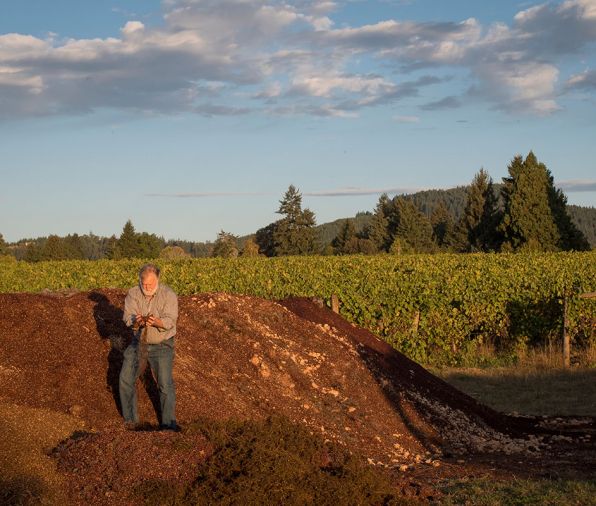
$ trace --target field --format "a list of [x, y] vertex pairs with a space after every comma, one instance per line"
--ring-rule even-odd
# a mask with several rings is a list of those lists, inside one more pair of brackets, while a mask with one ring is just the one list
[[[362, 504], [596, 504], [596, 396], [593, 353], [593, 301], [576, 298], [578, 293], [595, 290], [594, 253], [587, 254], [427, 256], [203, 260], [162, 263], [164, 280], [180, 293], [179, 345], [175, 373], [183, 433], [169, 435], [153, 431], [159, 416], [151, 374], [139, 386], [140, 410], [145, 429], [134, 433], [122, 430], [118, 406], [117, 378], [128, 333], [121, 320], [124, 289], [136, 282], [135, 273], [143, 261], [19, 263], [0, 269], [0, 340], [4, 349], [0, 361], [0, 417], [6, 436], [0, 444], [3, 504], [85, 502], [89, 504], [221, 504], [228, 498], [251, 498], [257, 505], [273, 495], [288, 504], [332, 504], [341, 492]], [[569, 325], [579, 365], [564, 370], [556, 344], [562, 332], [562, 296], [569, 302]], [[334, 292], [341, 300], [341, 316], [324, 308]], [[163, 473], [133, 463], [138, 462], [168, 463]], [[460, 367], [471, 362], [484, 367]], [[428, 364], [429, 372], [415, 362]]]
[[529, 365], [511, 367], [471, 368], [456, 368], [432, 369], [430, 370], [460, 390], [467, 393], [481, 402], [501, 412], [531, 415], [596, 416], [596, 368], [576, 367], [570, 369], [537, 367]]
[[[583, 367], [563, 368], [559, 355], [541, 353], [515, 367], [467, 368], [431, 368], [432, 372], [457, 388], [499, 411], [524, 415], [569, 416], [583, 416], [596, 417], [596, 369]], [[519, 477], [496, 480], [490, 476], [473, 479], [445, 481], [443, 488], [445, 495], [439, 503], [446, 505], [465, 504], [483, 505], [522, 504], [557, 505], [575, 504], [580, 505], [596, 504], [596, 478], [581, 481], [555, 472], [546, 479]], [[559, 473], [566, 473], [563, 467]]]
[[[319, 297], [328, 303], [332, 293], [339, 297], [341, 314], [351, 321], [368, 329], [418, 362], [439, 365], [480, 365], [482, 361], [490, 363], [494, 356], [483, 357], [479, 350], [491, 348], [502, 357], [514, 359], [529, 348], [555, 345], [561, 341], [564, 297], [568, 299], [568, 331], [577, 350], [594, 345], [594, 315], [596, 311], [596, 299], [579, 299], [577, 294], [596, 291], [596, 252], [589, 253], [433, 255], [256, 258], [208, 259], [162, 262], [164, 280], [182, 295], [210, 292], [227, 292], [276, 299], [292, 296]], [[135, 283], [136, 270], [144, 262], [137, 261], [76, 261], [6, 264], [0, 272], [0, 292], [34, 292], [74, 288], [84, 290], [104, 287], [125, 288]]]

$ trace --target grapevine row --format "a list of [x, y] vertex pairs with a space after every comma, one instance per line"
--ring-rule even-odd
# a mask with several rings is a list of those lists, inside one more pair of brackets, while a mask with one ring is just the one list
[[[596, 252], [578, 253], [502, 254], [383, 255], [373, 256], [194, 259], [160, 262], [163, 280], [181, 295], [223, 291], [275, 299], [291, 296], [321, 297], [328, 302], [334, 292], [341, 300], [340, 311], [348, 319], [371, 330], [397, 348], [416, 360], [427, 363], [455, 363], [474, 353], [479, 344], [493, 345], [504, 351], [558, 339], [562, 331], [562, 299], [568, 295], [569, 330], [578, 344], [592, 342], [596, 301], [577, 298], [578, 293], [596, 291]], [[136, 283], [136, 274], [142, 260], [65, 261], [30, 263], [3, 263], [0, 267], [0, 292], [34, 292], [72, 288], [83, 290], [112, 287], [126, 288]]]

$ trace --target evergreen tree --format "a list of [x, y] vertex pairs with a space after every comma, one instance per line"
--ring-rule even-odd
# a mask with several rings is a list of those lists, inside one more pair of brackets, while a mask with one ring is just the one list
[[479, 224], [477, 237], [479, 246], [481, 250], [486, 252], [499, 250], [503, 241], [502, 235], [499, 229], [499, 224], [502, 219], [502, 213], [499, 207], [499, 199], [493, 183], [492, 178], [490, 178], [484, 196], [484, 204], [482, 216]]
[[8, 253], [8, 248], [6, 243], [4, 239], [2, 234], [0, 232], [0, 256], [7, 255]]
[[545, 165], [539, 162], [531, 151], [524, 161], [519, 155], [514, 158], [508, 167], [509, 177], [503, 179], [502, 195], [504, 203], [504, 208], [502, 220], [499, 226], [499, 230], [503, 235], [502, 251], [523, 249], [547, 251], [556, 251], [560, 238], [549, 204], [548, 187], [548, 175]]
[[164, 246], [165, 242], [163, 239], [153, 234], [143, 232], [137, 235], [137, 252], [136, 256], [140, 258], [154, 259], [159, 257], [159, 255]]
[[467, 198], [462, 219], [462, 225], [467, 236], [467, 251], [493, 251], [499, 248], [501, 240], [497, 229], [501, 218], [498, 207], [498, 199], [495, 193], [492, 179], [485, 170], [481, 169], [474, 177], [471, 184], [467, 189]]
[[131, 220], [128, 220], [124, 226], [121, 234], [117, 242], [115, 254], [114, 258], [133, 258], [141, 256], [140, 251], [137, 234]]
[[36, 242], [32, 241], [25, 245], [25, 253], [23, 259], [28, 262], [38, 262], [42, 260], [41, 254], [42, 246]]
[[453, 231], [452, 250], [459, 253], [463, 253], [470, 252], [471, 248], [468, 237], [468, 233], [466, 225], [462, 214], [462, 216], [458, 222], [456, 222]]
[[221, 230], [219, 233], [215, 242], [211, 256], [214, 257], [230, 258], [234, 258], [238, 256], [239, 252], [237, 246], [237, 238], [232, 234]]
[[378, 251], [387, 251], [390, 245], [389, 230], [389, 223], [388, 216], [391, 212], [392, 204], [386, 193], [383, 193], [380, 197], [370, 223], [366, 229], [365, 234], [365, 238], [369, 239], [374, 247]]
[[83, 246], [81, 239], [78, 234], [74, 234], [70, 234], [63, 239], [65, 251], [65, 258], [70, 259], [84, 259]]
[[561, 189], [555, 187], [553, 175], [547, 169], [548, 181], [548, 196], [549, 204], [559, 235], [559, 239], [558, 248], [565, 251], [575, 250], [576, 251], [587, 251], [591, 249], [590, 245], [585, 235], [579, 229], [572, 220], [567, 209], [567, 198]]
[[67, 249], [66, 251], [65, 243], [59, 236], [55, 235], [50, 235], [45, 243], [41, 249], [40, 256], [41, 261], [64, 260], [68, 258]]
[[394, 212], [395, 233], [393, 238], [391, 250], [393, 253], [418, 252], [431, 252], [435, 251], [435, 244], [433, 240], [433, 230], [430, 222], [426, 216], [417, 210], [413, 202], [402, 197], [398, 197], [394, 200], [395, 214]]
[[447, 208], [444, 202], [441, 199], [432, 212], [430, 220], [433, 230], [433, 236], [436, 243], [442, 250], [449, 251], [454, 247], [455, 240], [454, 236], [455, 232], [455, 225], [453, 217]]
[[83, 258], [91, 260], [95, 260], [107, 257], [105, 247], [105, 243], [108, 239], [101, 237], [97, 236], [90, 232], [89, 234], [81, 236], [80, 237], [81, 250]]
[[316, 223], [314, 213], [308, 209], [302, 210], [302, 197], [298, 190], [291, 184], [281, 201], [279, 210], [276, 212], [285, 216], [277, 222], [273, 235], [274, 249], [276, 256], [288, 255], [301, 255], [314, 254], [317, 248], [316, 241], [316, 232], [314, 228]]
[[334, 254], [339, 255], [355, 253], [357, 249], [357, 240], [355, 227], [352, 220], [346, 218], [338, 234], [332, 242], [331, 244], [334, 249]]
[[275, 249], [274, 234], [277, 227], [279, 220], [258, 230], [255, 235], [255, 240], [258, 246], [260, 252], [262, 252], [265, 256], [270, 257], [275, 256]]
[[111, 259], [121, 259], [120, 252], [118, 246], [118, 240], [115, 235], [113, 235], [107, 239], [105, 247], [106, 254], [106, 258]]
[[467, 198], [464, 210], [463, 221], [466, 230], [471, 251], [482, 251], [482, 246], [480, 243], [481, 223], [484, 211], [485, 200], [490, 180], [488, 173], [482, 168], [474, 177], [471, 184], [467, 190]]
[[572, 205], [567, 205], [566, 209], [572, 220], [587, 240], [591, 248], [596, 248], [596, 207], [584, 207]]
[[386, 217], [387, 221], [387, 242], [390, 246], [387, 250], [391, 252], [391, 249], [395, 240], [400, 219], [400, 215], [398, 203], [406, 197], [404, 196], [395, 196], [389, 203], [387, 207]]

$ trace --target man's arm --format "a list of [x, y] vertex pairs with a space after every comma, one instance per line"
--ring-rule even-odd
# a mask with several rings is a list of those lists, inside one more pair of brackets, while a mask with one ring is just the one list
[[125, 299], [124, 309], [123, 320], [127, 327], [130, 327], [134, 325], [136, 321], [138, 316], [143, 316], [138, 314], [138, 309], [137, 304], [134, 298], [129, 291]]
[[146, 324], [156, 327], [161, 331], [170, 330], [175, 326], [178, 315], [178, 302], [176, 294], [172, 291], [170, 291], [167, 296], [164, 308], [159, 318], [154, 316], [150, 317]]

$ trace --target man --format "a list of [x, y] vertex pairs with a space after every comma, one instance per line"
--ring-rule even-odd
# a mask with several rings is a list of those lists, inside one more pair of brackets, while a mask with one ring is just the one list
[[138, 422], [136, 380], [144, 372], [145, 366], [149, 365], [157, 378], [161, 409], [161, 428], [167, 430], [178, 430], [175, 415], [175, 387], [172, 375], [174, 352], [174, 339], [178, 314], [178, 301], [175, 292], [167, 286], [159, 283], [160, 269], [152, 264], [146, 264], [139, 270], [139, 284], [128, 291], [125, 301], [123, 320], [128, 327], [132, 327], [134, 334], [133, 340], [124, 353], [124, 359], [119, 378], [119, 389], [125, 428], [134, 430]]

